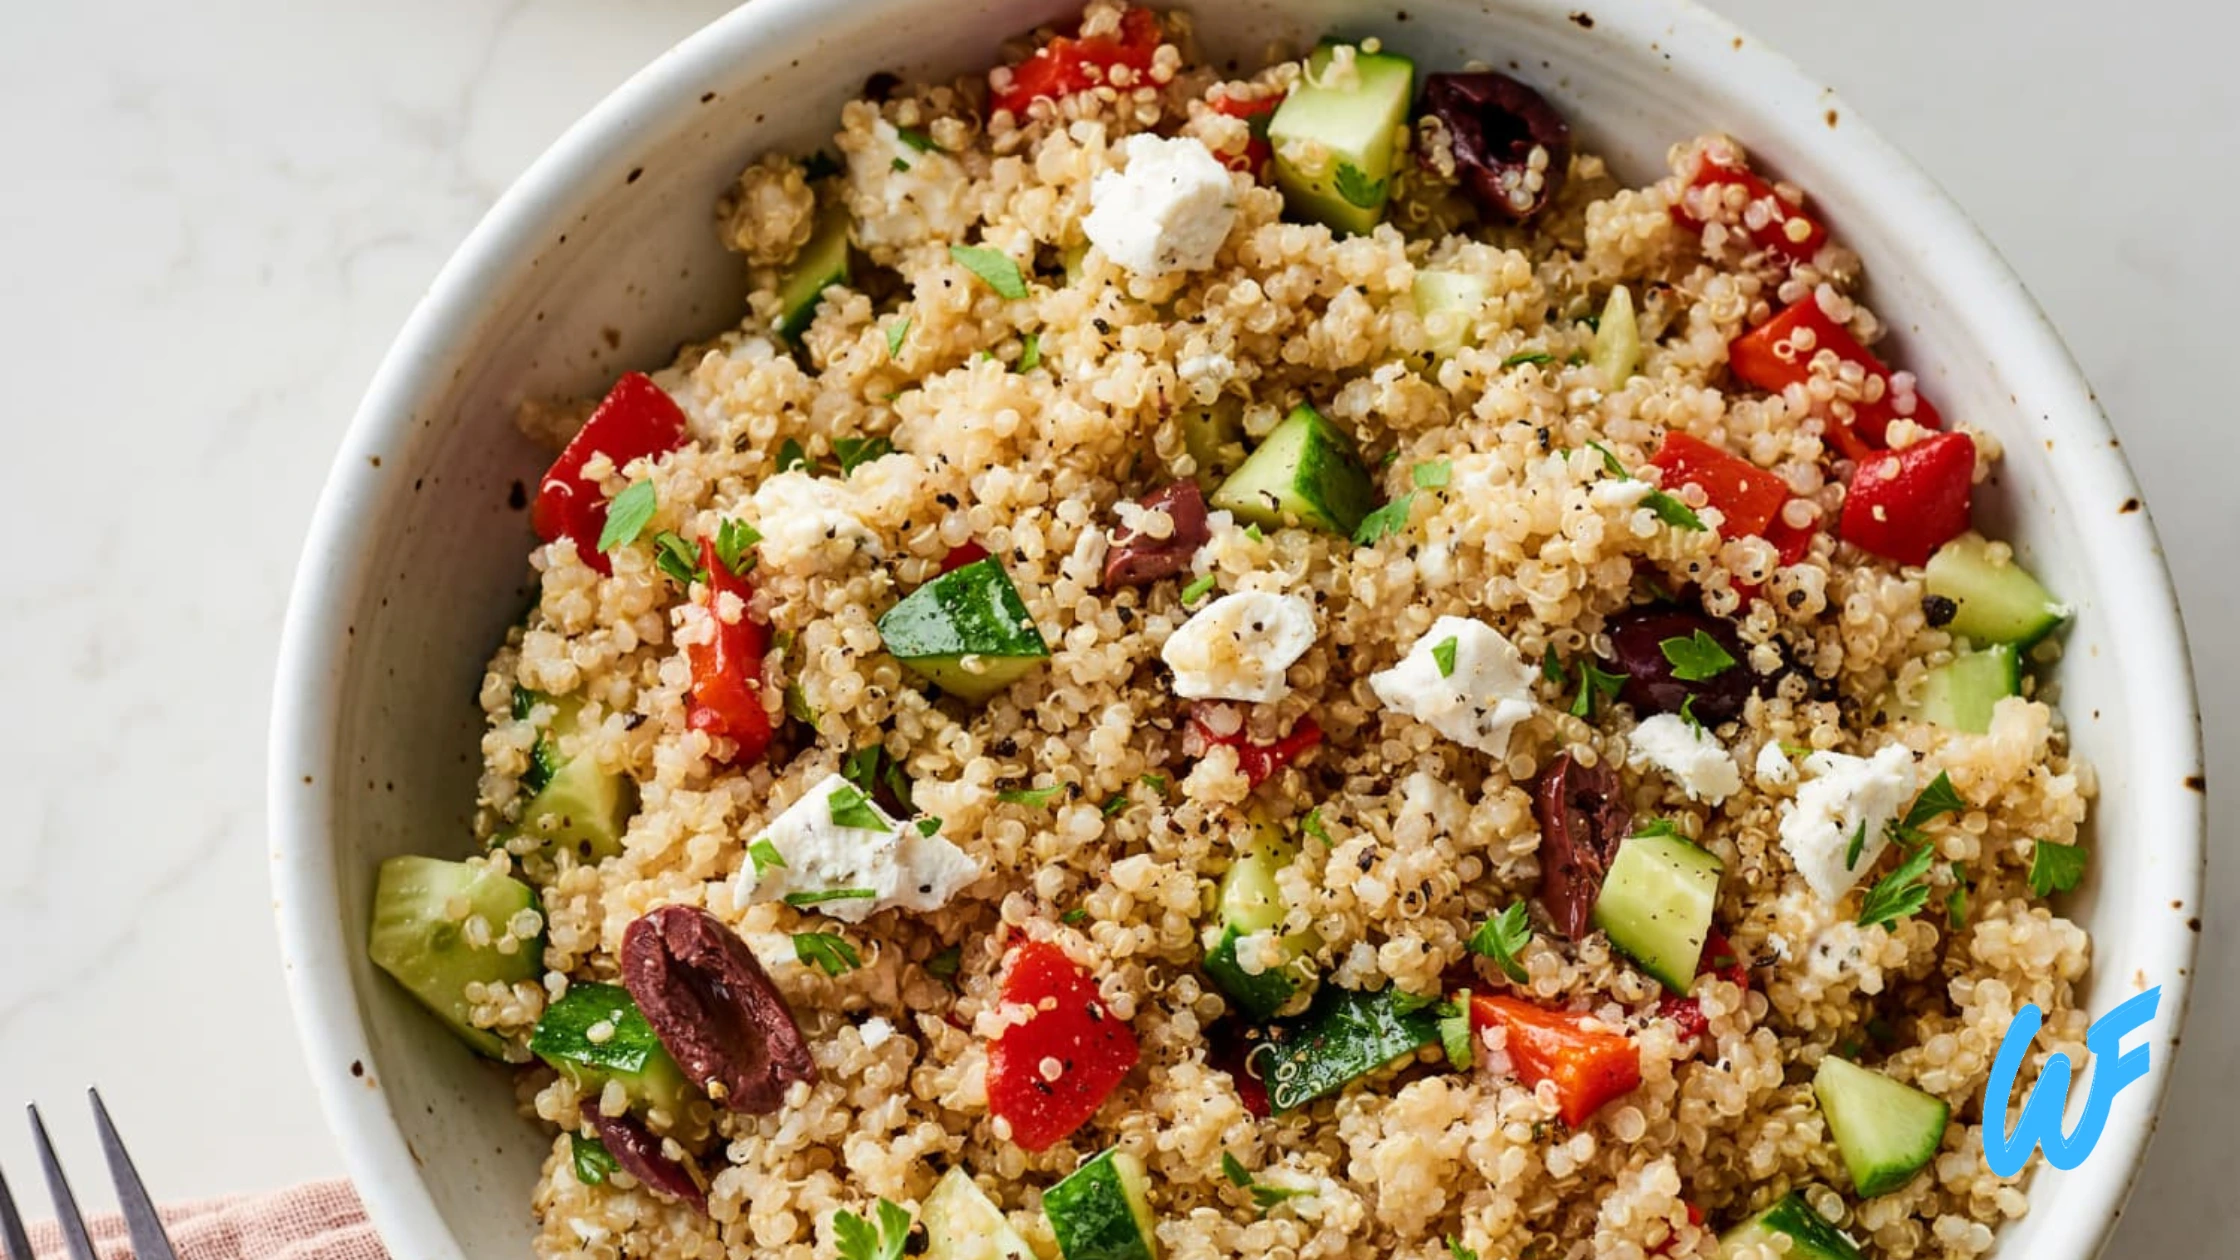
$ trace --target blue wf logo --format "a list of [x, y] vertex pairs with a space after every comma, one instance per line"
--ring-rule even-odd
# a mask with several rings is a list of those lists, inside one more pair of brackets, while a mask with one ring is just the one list
[[2130, 998], [2092, 1024], [2086, 1038], [2092, 1065], [2089, 1097], [2073, 1130], [2064, 1136], [2061, 1127], [2073, 1069], [2068, 1055], [2051, 1054], [2011, 1131], [2004, 1131], [2016, 1075], [2044, 1017], [2036, 1004], [2025, 1004], [2004, 1037], [1987, 1085], [1985, 1125], [1985, 1157], [1991, 1171], [2005, 1178], [2019, 1174], [2033, 1149], [2042, 1146], [2048, 1163], [2059, 1169], [2072, 1169], [2083, 1161], [2101, 1137], [2116, 1094], [2150, 1070], [2150, 1049], [2145, 1045], [2123, 1050], [2122, 1037], [2154, 1018], [2161, 990], [2157, 985]]

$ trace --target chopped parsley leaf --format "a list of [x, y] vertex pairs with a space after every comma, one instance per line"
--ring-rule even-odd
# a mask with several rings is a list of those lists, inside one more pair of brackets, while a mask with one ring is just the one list
[[1347, 162], [1340, 161], [1335, 172], [1334, 185], [1339, 196], [1356, 208], [1375, 209], [1383, 203], [1388, 181], [1382, 178], [1370, 180], [1363, 171]]
[[1181, 602], [1187, 605], [1195, 602], [1213, 589], [1216, 582], [1216, 576], [1210, 573], [1193, 580], [1180, 591]]
[[1968, 906], [1968, 880], [1965, 867], [1957, 861], [1951, 863], [1949, 868], [1955, 884], [1947, 899], [1946, 905], [1948, 926], [1954, 932], [1962, 930], [1966, 925]]
[[1668, 525], [1690, 532], [1702, 532], [1708, 528], [1694, 511], [1684, 503], [1663, 490], [1651, 490], [1642, 501], [1658, 519]]
[[1917, 836], [1929, 823], [1947, 814], [1960, 812], [1965, 809], [1965, 803], [1951, 783], [1947, 773], [1940, 771], [1936, 777], [1916, 798], [1897, 827], [1899, 837], [1909, 839]]
[[1864, 898], [1857, 922], [1862, 926], [1882, 925], [1889, 932], [1893, 923], [1917, 913], [1926, 906], [1930, 892], [1925, 878], [1936, 856], [1933, 846], [1922, 845], [1911, 853], [1906, 860], [1871, 888]]
[[943, 820], [938, 817], [929, 815], [917, 819], [914, 825], [921, 836], [931, 837], [939, 833], [943, 825]]
[[843, 477], [852, 473], [857, 467], [892, 453], [894, 449], [890, 439], [884, 436], [875, 436], [868, 438], [837, 438], [833, 440], [833, 447]]
[[1529, 921], [1529, 912], [1524, 902], [1518, 901], [1485, 921], [1468, 938], [1468, 948], [1474, 953], [1493, 960], [1505, 975], [1515, 983], [1524, 984], [1529, 977], [1517, 956], [1533, 936]]
[[908, 1242], [911, 1220], [907, 1211], [882, 1197], [876, 1206], [877, 1226], [845, 1208], [834, 1212], [832, 1222], [839, 1260], [901, 1260]]
[[1100, 812], [1103, 817], [1108, 819], [1123, 811], [1128, 803], [1125, 791], [1115, 791], [1100, 806]]
[[1056, 783], [1043, 787], [1000, 790], [997, 795], [998, 802], [1020, 804], [1037, 808], [1047, 807], [1068, 791], [1069, 785], [1064, 783]]
[[1444, 489], [1450, 484], [1453, 461], [1446, 459], [1417, 463], [1411, 471], [1412, 484], [1418, 489]]
[[780, 473], [810, 468], [810, 462], [801, 443], [796, 439], [789, 437], [783, 441], [778, 449], [776, 457], [776, 469]]
[[834, 901], [847, 900], [872, 900], [878, 898], [876, 890], [868, 888], [840, 888], [824, 890], [803, 891], [786, 894], [782, 899], [788, 906], [803, 907]]
[[2086, 869], [2088, 853], [2083, 844], [2067, 845], [2040, 840], [2035, 842], [2028, 882], [2033, 892], [2041, 898], [2073, 890], [2081, 881]]
[[1846, 870], [1855, 869], [1863, 851], [1866, 833], [1865, 819], [1862, 819], [1847, 845], [1845, 863]]
[[1408, 525], [1414, 495], [1412, 491], [1400, 495], [1365, 516], [1355, 530], [1352, 541], [1361, 546], [1372, 546], [1384, 538], [1403, 531]]
[[1568, 674], [1551, 642], [1545, 646], [1541, 664], [1541, 671], [1544, 681], [1560, 685], [1567, 681]]
[[785, 868], [787, 864], [782, 855], [771, 840], [766, 837], [755, 840], [749, 847], [748, 854], [754, 865], [757, 877], [767, 870]]
[[592, 1186], [604, 1184], [609, 1175], [619, 1170], [620, 1164], [603, 1143], [595, 1138], [587, 1138], [579, 1134], [571, 1134], [571, 1157], [576, 1178], [581, 1185]]
[[1431, 647], [1431, 654], [1442, 678], [1451, 677], [1454, 672], [1458, 647], [1458, 637], [1449, 636]]
[[851, 943], [837, 933], [794, 933], [791, 938], [797, 958], [804, 963], [818, 967], [829, 977], [835, 977], [862, 966], [862, 960], [859, 952]]
[[1247, 525], [1245, 532], [1246, 538], [1258, 544], [1266, 539], [1264, 533], [1258, 523]]
[[1699, 628], [1688, 636], [1677, 636], [1660, 641], [1659, 649], [1667, 661], [1673, 665], [1673, 677], [1685, 682], [1707, 681], [1734, 667], [1737, 662], [1712, 635]]
[[920, 153], [933, 151], [937, 146], [930, 136], [924, 132], [913, 128], [897, 128], [897, 139]]
[[897, 359], [901, 348], [907, 337], [915, 316], [909, 316], [889, 328], [886, 334], [886, 343], [890, 360]]
[[1067, 911], [1060, 916], [1060, 921], [1069, 926], [1079, 925], [1089, 918], [1088, 912], [1082, 908], [1077, 907]]
[[1221, 1158], [1222, 1174], [1234, 1185], [1241, 1188], [1251, 1186], [1253, 1179], [1250, 1174], [1232, 1154], [1224, 1151]]
[[1448, 1236], [1445, 1241], [1450, 1254], [1450, 1260], [1479, 1260], [1479, 1254], [1473, 1249], [1465, 1246], [1452, 1236]]
[[945, 982], [953, 980], [961, 970], [961, 946], [951, 945], [938, 951], [927, 959], [923, 966], [928, 975]]
[[1509, 368], [1525, 365], [1544, 365], [1554, 361], [1554, 355], [1544, 351], [1528, 351], [1511, 355], [1502, 362], [1501, 368]]
[[754, 567], [755, 561], [753, 549], [764, 537], [753, 526], [742, 520], [727, 518], [720, 522], [715, 545], [718, 560], [735, 575], [742, 576]]
[[1319, 805], [1309, 810], [1302, 821], [1301, 828], [1305, 833], [1327, 845], [1332, 843], [1331, 838], [1321, 818]]
[[835, 826], [872, 831], [886, 831], [889, 827], [876, 808], [870, 802], [866, 793], [852, 784], [843, 784], [832, 791], [828, 798], [831, 821]]
[[631, 484], [613, 498], [609, 505], [607, 518], [597, 542], [597, 552], [606, 553], [633, 543], [658, 510], [658, 497], [656, 489], [650, 479], [641, 479]]
[[670, 531], [663, 531], [655, 535], [654, 544], [656, 568], [681, 586], [689, 586], [704, 575], [698, 565], [698, 551], [687, 540]]
[[951, 245], [948, 250], [951, 258], [986, 283], [1001, 297], [1007, 300], [1018, 300], [1026, 297], [1028, 291], [1018, 265], [1008, 254], [992, 247]]
[[1684, 698], [1680, 709], [1679, 715], [1693, 733], [1700, 737], [1704, 732], [1704, 725], [1700, 718], [1694, 711], [1694, 705], [1698, 696], [1691, 694]]
[[1626, 674], [1607, 672], [1599, 669], [1590, 658], [1583, 658], [1579, 664], [1579, 691], [1569, 710], [1574, 717], [1591, 718], [1597, 699], [1615, 699], [1627, 678]]
[[1161, 774], [1153, 773], [1147, 773], [1140, 776], [1139, 780], [1142, 784], [1163, 795], [1167, 792], [1169, 784], [1167, 777]]
[[896, 172], [906, 172], [912, 169], [910, 163], [899, 155], [892, 158], [890, 162], [890, 169]]
[[1470, 993], [1468, 989], [1462, 989], [1452, 1002], [1442, 1005], [1438, 1027], [1442, 1048], [1451, 1066], [1457, 1070], [1469, 1070], [1474, 1060], [1474, 1042], [1471, 1026]]
[[1676, 822], [1669, 818], [1655, 818], [1637, 827], [1633, 833], [1633, 838], [1644, 838], [1661, 837], [1686, 839], [1685, 834]]
[[1023, 335], [1021, 355], [1014, 365], [1013, 371], [1022, 374], [1033, 370], [1041, 365], [1042, 360], [1039, 333], [1031, 332]]

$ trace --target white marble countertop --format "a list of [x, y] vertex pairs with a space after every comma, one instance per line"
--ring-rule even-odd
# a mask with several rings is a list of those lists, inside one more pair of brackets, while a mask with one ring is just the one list
[[[554, 135], [629, 72], [724, 8], [724, 0], [396, 0], [382, 5], [86, 0], [17, 8], [0, 49], [0, 146], [10, 174], [0, 205], [0, 343], [10, 347], [6, 402], [15, 480], [0, 509], [28, 586], [0, 604], [0, 675], [19, 715], [0, 760], [15, 821], [0, 846], [0, 1100], [43, 1099], [89, 1203], [109, 1201], [77, 1099], [88, 1082], [101, 1084], [160, 1198], [269, 1187], [341, 1170], [298, 1059], [268, 914], [261, 778], [276, 629], [309, 509], [361, 388], [413, 300], [488, 203]], [[1886, 0], [1874, 6], [1723, 0], [1717, 5], [1812, 69], [1932, 172], [1990, 233], [2050, 312], [2101, 392], [2166, 541], [2192, 628], [2215, 786], [2239, 773], [2240, 666], [2221, 657], [2239, 612], [2239, 519], [2223, 470], [2240, 464], [2240, 418], [2215, 375], [2230, 358], [2231, 206], [2240, 186], [2239, 6], [2136, 0], [2119, 12], [2066, 0]], [[2240, 1004], [2233, 999], [2240, 873], [2216, 868], [2194, 1010], [2169, 1112], [2112, 1255], [2207, 1254], [2202, 1243], [2240, 1231], [2240, 1198], [2224, 1188], [2239, 1110]], [[23, 1126], [0, 1114], [0, 1162], [23, 1186], [32, 1166]], [[76, 479], [89, 454], [121, 461], [91, 483]], [[2240, 823], [2219, 792], [2212, 828]]]

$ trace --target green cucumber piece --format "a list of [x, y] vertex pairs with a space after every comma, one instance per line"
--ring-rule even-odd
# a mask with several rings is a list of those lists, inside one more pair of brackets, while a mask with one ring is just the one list
[[944, 690], [973, 701], [987, 700], [1049, 658], [1048, 648], [1015, 587], [996, 559], [991, 557], [962, 566], [925, 583], [880, 617], [876, 625], [888, 651], [904, 666]]
[[1186, 450], [1196, 465], [1195, 478], [1203, 490], [1212, 490], [1239, 467], [1246, 458], [1242, 412], [1242, 400], [1232, 395], [1224, 395], [1209, 405], [1190, 404], [1181, 409], [1178, 420]]
[[1718, 1260], [1730, 1260], [1741, 1255], [1754, 1244], [1765, 1254], [1777, 1254], [1776, 1237], [1787, 1239], [1786, 1256], [1791, 1260], [1865, 1260], [1861, 1252], [1849, 1238], [1819, 1215], [1797, 1194], [1792, 1192], [1730, 1230], [1719, 1239]]
[[1042, 1206], [1065, 1260], [1156, 1260], [1159, 1253], [1154, 1218], [1149, 1207], [1147, 1174], [1138, 1157], [1116, 1147], [1099, 1154], [1045, 1192]]
[[1204, 960], [1205, 971], [1243, 1013], [1258, 1021], [1270, 1018], [1292, 998], [1305, 979], [1295, 964], [1318, 943], [1311, 931], [1283, 938], [1284, 964], [1256, 973], [1247, 972], [1236, 959], [1236, 944], [1243, 936], [1279, 928], [1288, 913], [1277, 882], [1278, 873], [1296, 858], [1297, 850], [1275, 826], [1256, 820], [1221, 880], [1219, 900], [1223, 932]]
[[545, 785], [524, 805], [520, 821], [510, 834], [537, 838], [547, 853], [569, 850], [586, 861], [597, 862], [622, 853], [622, 838], [638, 804], [637, 788], [628, 775], [603, 769], [592, 755], [585, 752], [561, 764]]
[[2020, 694], [2019, 656], [2015, 645], [2002, 643], [1980, 651], [1958, 653], [1953, 660], [1928, 671], [1915, 715], [1922, 720], [1967, 733], [1987, 733], [1998, 699]]
[[1595, 903], [1592, 922], [1607, 934], [1613, 946], [1674, 992], [1684, 995], [1690, 990], [1711, 925], [1723, 865], [1717, 857], [1678, 836], [1651, 835], [1630, 837], [1620, 845]]
[[[691, 1094], [684, 1074], [660, 1042], [626, 989], [612, 984], [577, 982], [557, 1001], [549, 1005], [532, 1033], [528, 1049], [571, 1080], [586, 1096], [595, 1098], [610, 1079], [621, 1083], [635, 1105], [666, 1111], [671, 1118], [680, 1118]], [[593, 1040], [591, 1030], [602, 1025], [608, 1030], [603, 1040]]]
[[[537, 905], [530, 886], [481, 865], [414, 856], [390, 858], [379, 867], [368, 942], [369, 957], [481, 1055], [501, 1057], [504, 1045], [499, 1035], [472, 1025], [465, 990], [470, 983], [510, 985], [539, 978], [543, 969], [543, 938], [521, 943], [512, 954], [496, 947], [513, 915]], [[477, 948], [466, 941], [463, 922], [447, 914], [454, 898], [464, 899], [467, 916], [480, 916], [492, 928], [492, 944]]]
[[1601, 373], [1605, 389], [1616, 390], [1638, 372], [1642, 357], [1642, 344], [1630, 290], [1624, 285], [1612, 287], [1598, 322], [1589, 360]]
[[1269, 1046], [1263, 1068], [1271, 1109], [1280, 1114], [1331, 1093], [1441, 1038], [1434, 1000], [1391, 987], [1373, 992], [1349, 990], [1326, 985], [1307, 1014], [1285, 1023]]
[[1239, 521], [1274, 529], [1298, 522], [1348, 538], [1376, 505], [1376, 490], [1349, 437], [1309, 405], [1301, 404], [1272, 431], [1210, 498], [1211, 507], [1229, 511]]
[[981, 1190], [962, 1166], [951, 1166], [921, 1206], [920, 1216], [927, 1229], [927, 1260], [1037, 1260], [1036, 1255], [1010, 1225], [1005, 1215]]
[[554, 732], [566, 722], [571, 723], [581, 701], [567, 702], [518, 685], [513, 688], [510, 706], [511, 717], [518, 721], [529, 721], [538, 704], [550, 704], [561, 710], [544, 730], [540, 730], [531, 751], [530, 763], [520, 778], [521, 789], [532, 796], [543, 788], [557, 772], [563, 761]]
[[1475, 342], [1475, 319], [1489, 298], [1489, 287], [1483, 279], [1470, 273], [1437, 269], [1424, 269], [1417, 272], [1412, 285], [1412, 297], [1418, 316], [1425, 324], [1428, 345], [1436, 357], [1446, 357]]
[[1951, 1114], [1945, 1101], [1830, 1053], [1821, 1060], [1812, 1085], [1814, 1094], [1860, 1197], [1873, 1197], [1901, 1188], [1937, 1156]]
[[2012, 560], [2002, 564], [1991, 561], [1987, 542], [1978, 535], [1968, 534], [1945, 544], [1932, 555], [1925, 569], [1925, 593], [1952, 600], [1958, 610], [1944, 629], [1980, 644], [2011, 643], [2024, 649], [2040, 640], [2071, 615], [2067, 606], [2056, 600], [2034, 575]]
[[844, 204], [836, 200], [820, 209], [811, 236], [793, 261], [779, 288], [780, 315], [774, 331], [789, 341], [798, 342], [813, 321], [825, 289], [850, 282], [849, 234], [851, 221]]
[[1293, 213], [1345, 233], [1368, 233], [1383, 219], [1413, 97], [1413, 63], [1406, 58], [1386, 53], [1354, 53], [1355, 72], [1345, 84], [1322, 83], [1333, 55], [1333, 45], [1324, 44], [1308, 58], [1307, 75], [1291, 90], [1269, 121], [1268, 137], [1274, 151], [1275, 180]]

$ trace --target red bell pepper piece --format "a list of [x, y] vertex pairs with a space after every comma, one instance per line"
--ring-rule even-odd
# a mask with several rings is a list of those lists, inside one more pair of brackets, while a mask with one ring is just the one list
[[950, 549], [942, 561], [939, 572], [945, 574], [969, 564], [988, 558], [990, 553], [974, 539]]
[[1224, 156], [1222, 160], [1227, 169], [1243, 171], [1258, 179], [1273, 155], [1272, 145], [1267, 136], [1268, 121], [1282, 102], [1282, 96], [1271, 96], [1248, 100], [1225, 95], [1208, 97], [1208, 104], [1214, 111], [1228, 116], [1247, 120], [1251, 125], [1251, 137], [1242, 153]]
[[[1094, 979], [1053, 944], [1029, 940], [1013, 947], [999, 991], [1001, 1004], [1033, 1011], [1024, 1022], [1011, 1025], [989, 1046], [986, 1085], [990, 1112], [1009, 1121], [1012, 1142], [1030, 1152], [1046, 1149], [1087, 1122], [1136, 1063], [1140, 1052], [1133, 1029], [1106, 1010]], [[1056, 1066], [1054, 1075], [1044, 1071], [1046, 1063]]]
[[1909, 566], [1924, 565], [1936, 549], [1968, 529], [1976, 451], [1972, 439], [1963, 433], [1937, 433], [1901, 451], [1874, 454], [1858, 465], [1846, 496], [1840, 523], [1840, 537], [1867, 550]]
[[1149, 9], [1135, 8], [1123, 14], [1118, 35], [1102, 34], [1084, 38], [1057, 36], [1010, 70], [1009, 86], [996, 87], [991, 83], [991, 108], [1021, 115], [1037, 99], [1064, 97], [1107, 82], [1111, 69], [1124, 65], [1135, 72], [1139, 83], [1148, 72], [1162, 37], [1156, 16]]
[[1207, 1065], [1230, 1076], [1242, 1104], [1250, 1115], [1263, 1120], [1272, 1114], [1265, 1081], [1254, 1073], [1251, 1063], [1253, 1053], [1269, 1043], [1261, 1030], [1249, 1027], [1234, 1018], [1225, 1018], [1217, 1021], [1207, 1029]]
[[[1861, 388], [1873, 388], [1872, 381], [1880, 380], [1880, 395], [1873, 400], [1837, 401], [1837, 413], [1829, 418], [1830, 437], [1849, 458], [1860, 459], [1859, 449], [1886, 449], [1888, 424], [1899, 417], [1889, 386], [1890, 370], [1843, 326], [1828, 316], [1810, 296], [1787, 307], [1763, 325], [1735, 339], [1729, 346], [1730, 363], [1738, 379], [1773, 394], [1811, 378], [1811, 362], [1823, 350], [1832, 351], [1839, 362], [1858, 365], [1866, 375]], [[1929, 429], [1943, 428], [1941, 416], [1927, 398], [1916, 392], [1910, 420]], [[1799, 350], [1794, 343], [1799, 332], [1809, 333], [1810, 349]]]
[[1769, 213], [1763, 225], [1753, 229], [1744, 221], [1733, 224], [1746, 234], [1755, 246], [1776, 252], [1792, 263], [1810, 262], [1829, 236], [1826, 226], [1799, 204], [1781, 196], [1772, 185], [1745, 167], [1726, 165], [1705, 154], [1688, 186], [1688, 194], [1670, 208], [1672, 219], [1693, 231], [1700, 232], [1707, 221], [1689, 210], [1687, 201], [1725, 200], [1728, 188], [1743, 188], [1747, 206], [1763, 205]]
[[1535, 1088], [1544, 1080], [1556, 1082], [1560, 1116], [1576, 1129], [1606, 1103], [1637, 1088], [1642, 1081], [1638, 1049], [1628, 1037], [1596, 1026], [1583, 1014], [1547, 1009], [1518, 998], [1499, 995], [1472, 995], [1471, 1016], [1474, 1031], [1498, 1025], [1507, 1029], [1505, 1046], [1511, 1064], [1522, 1083]]
[[1236, 749], [1240, 770], [1253, 788], [1258, 786], [1294, 760], [1319, 744], [1324, 736], [1320, 726], [1311, 718], [1302, 718], [1291, 731], [1276, 742], [1264, 744], [1251, 742], [1240, 723], [1237, 730], [1227, 735], [1217, 734], [1195, 710], [1189, 717], [1190, 731], [1197, 745], [1191, 755], [1201, 756], [1215, 745], [1225, 745]]
[[611, 574], [611, 562], [595, 548], [607, 520], [608, 504], [598, 485], [581, 472], [594, 453], [604, 452], [618, 469], [637, 459], [679, 449], [688, 440], [687, 419], [676, 403], [644, 374], [632, 372], [621, 377], [543, 477], [531, 509], [531, 526], [547, 543], [565, 537], [573, 540], [581, 561], [603, 574]]
[[[1747, 990], [1750, 985], [1750, 972], [1729, 940], [1714, 927], [1708, 934], [1699, 962], [1696, 976], [1715, 975]], [[1700, 1039], [1708, 1030], [1708, 1021], [1698, 1000], [1691, 996], [1666, 995], [1659, 1004], [1658, 1014], [1673, 1021], [1683, 1039]]]
[[1650, 462], [1663, 470], [1663, 486], [1670, 491], [1690, 482], [1703, 488], [1709, 506], [1718, 509], [1724, 517], [1722, 532], [1729, 536], [1751, 535], [1764, 536], [1790, 497], [1787, 485], [1780, 477], [1714, 445], [1681, 432], [1668, 432]]
[[743, 610], [735, 622], [725, 622], [718, 613], [726, 594], [735, 595], [743, 604], [751, 599], [753, 588], [748, 578], [723, 566], [712, 540], [701, 540], [701, 566], [706, 570], [710, 614], [714, 623], [713, 641], [689, 644], [687, 651], [691, 674], [687, 720], [689, 727], [734, 741], [733, 762], [749, 762], [761, 757], [773, 739], [773, 724], [762, 699], [762, 665], [768, 649], [768, 628]]
[[[1817, 526], [1793, 527], [1777, 516], [1762, 537], [1776, 548], [1777, 567], [1790, 567], [1802, 562], [1810, 552], [1811, 545], [1818, 532]], [[1733, 583], [1733, 589], [1746, 601], [1757, 598], [1762, 591], [1762, 584], [1737, 581]]]

